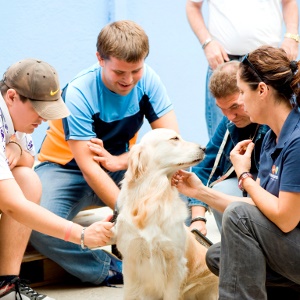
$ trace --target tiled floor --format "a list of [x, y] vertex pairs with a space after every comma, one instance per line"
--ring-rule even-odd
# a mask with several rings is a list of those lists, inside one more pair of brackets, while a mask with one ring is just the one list
[[[84, 284], [73, 283], [61, 283], [61, 284], [46, 286], [38, 288], [35, 288], [38, 292], [43, 293], [57, 300], [111, 300], [119, 300], [123, 299], [123, 286], [121, 285], [114, 288], [112, 287], [100, 287], [88, 286]], [[208, 229], [208, 233], [207, 237], [214, 243], [220, 241], [220, 235], [216, 226], [215, 221], [212, 214], [208, 214], [207, 217], [208, 220], [207, 225]]]

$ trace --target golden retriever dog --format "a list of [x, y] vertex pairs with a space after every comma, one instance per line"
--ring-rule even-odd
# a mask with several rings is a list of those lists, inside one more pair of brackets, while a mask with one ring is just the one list
[[171, 185], [172, 175], [178, 170], [198, 163], [204, 158], [204, 150], [197, 144], [185, 141], [175, 131], [167, 129], [155, 129], [147, 133], [142, 139], [140, 143], [133, 146], [130, 150], [128, 168], [123, 181], [118, 202], [119, 213], [115, 227], [117, 248], [123, 256], [124, 300], [168, 300], [187, 299], [194, 300], [198, 299], [209, 300], [217, 299], [218, 278], [208, 270], [205, 261], [205, 256], [207, 249], [198, 242], [184, 224], [188, 214], [186, 205], [180, 197], [176, 187]]

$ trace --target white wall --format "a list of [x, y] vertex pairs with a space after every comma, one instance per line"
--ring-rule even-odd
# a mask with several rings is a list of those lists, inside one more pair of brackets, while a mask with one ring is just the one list
[[[206, 63], [200, 47], [196, 38], [190, 30], [185, 13], [185, 0], [172, 1], [168, 0], [91, 0], [85, 1], [63, 0], [29, 0], [23, 1], [13, 0], [7, 1], [1, 0], [1, 12], [0, 25], [2, 36], [0, 43], [0, 75], [4, 73], [8, 66], [20, 59], [31, 57], [39, 58], [48, 62], [56, 68], [60, 76], [61, 86], [65, 85], [77, 72], [95, 62], [96, 40], [99, 32], [106, 23], [120, 19], [132, 19], [141, 25], [148, 34], [150, 41], [150, 53], [146, 61], [156, 70], [165, 84], [176, 109], [182, 135], [187, 139], [206, 144], [207, 136], [204, 118], [204, 106], [203, 102], [204, 92], [204, 77], [206, 70]], [[43, 138], [47, 125], [45, 124], [37, 129], [33, 135], [37, 149]], [[146, 125], [141, 134], [148, 129]]]
[[[0, 0], [1, 8], [0, 26], [2, 35], [0, 43], [0, 74], [2, 75], [8, 66], [20, 59], [34, 57], [47, 61], [55, 67], [60, 75], [60, 79], [62, 88], [79, 70], [87, 67], [95, 62], [96, 40], [99, 32], [106, 23], [121, 19], [132, 19], [141, 25], [148, 34], [150, 41], [150, 54], [146, 61], [157, 71], [165, 85], [174, 104], [179, 123], [182, 136], [186, 139], [205, 145], [208, 140], [206, 128], [204, 109], [204, 87], [207, 64], [201, 48], [188, 23], [185, 12], [185, 0], [89, 0], [85, 1], [67, 0], [28, 0], [24, 1], [14, 0]], [[33, 136], [37, 149], [43, 139], [47, 123], [35, 130]], [[150, 127], [144, 126], [141, 135]]]

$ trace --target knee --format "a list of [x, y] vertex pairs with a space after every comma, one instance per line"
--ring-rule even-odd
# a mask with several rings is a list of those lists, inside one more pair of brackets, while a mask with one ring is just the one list
[[33, 230], [30, 237], [30, 241], [33, 245], [34, 246], [36, 245], [34, 244], [39, 244], [39, 243], [41, 240], [43, 244], [45, 241], [44, 236], [45, 238], [45, 235], [39, 232]]
[[49, 249], [52, 247], [56, 247], [60, 241], [60, 240], [50, 236], [44, 234], [33, 230], [30, 237], [30, 241], [33, 246], [38, 250], [40, 251], [45, 248]]
[[229, 205], [228, 206], [225, 210], [223, 215], [222, 228], [223, 232], [225, 231], [228, 233], [227, 231], [234, 230], [234, 231], [238, 228], [243, 231], [244, 231], [246, 227], [244, 226], [247, 224], [247, 220], [251, 219], [256, 213], [257, 209], [257, 207], [248, 203], [237, 201], [239, 202], [234, 202]]
[[249, 204], [244, 202], [236, 201], [238, 202], [233, 202], [228, 205], [223, 214], [223, 222], [227, 222], [228, 220], [232, 218], [232, 216], [236, 214], [238, 212], [242, 212]]
[[25, 197], [29, 200], [36, 203], [39, 203], [41, 197], [42, 191], [42, 187], [39, 178], [32, 168], [25, 167], [15, 167], [12, 171], [12, 173], [17, 183], [21, 189]]
[[219, 276], [219, 271], [220, 255], [220, 251], [221, 247], [220, 243], [216, 243], [209, 247], [208, 251], [207, 251], [205, 259], [206, 259], [206, 263], [210, 271], [217, 276]]

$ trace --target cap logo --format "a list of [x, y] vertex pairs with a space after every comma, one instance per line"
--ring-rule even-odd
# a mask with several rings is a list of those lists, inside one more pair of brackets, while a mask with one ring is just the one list
[[55, 93], [56, 95], [59, 90], [58, 88], [56, 91], [52, 91], [51, 89], [50, 94], [52, 97], [53, 95], [54, 97]]

